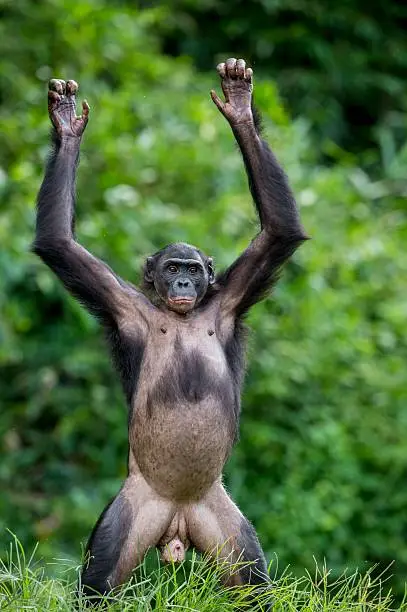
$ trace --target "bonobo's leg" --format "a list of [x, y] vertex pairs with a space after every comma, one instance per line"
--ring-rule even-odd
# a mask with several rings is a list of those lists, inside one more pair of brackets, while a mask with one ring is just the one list
[[252, 562], [238, 571], [233, 570], [225, 579], [226, 584], [230, 586], [245, 584], [257, 585], [267, 587], [270, 583], [265, 558], [253, 526], [248, 521], [229, 497], [220, 483], [215, 483], [205, 497], [197, 503], [190, 506], [187, 513], [187, 529], [193, 546], [199, 551], [232, 564], [238, 562]]
[[83, 593], [88, 596], [97, 593], [103, 594], [128, 580], [133, 569], [140, 564], [149, 548], [156, 546], [169, 526], [176, 510], [172, 503], [159, 497], [151, 488], [140, 474], [129, 476], [120, 492], [104, 511], [98, 521], [91, 535], [88, 545], [81, 581]]

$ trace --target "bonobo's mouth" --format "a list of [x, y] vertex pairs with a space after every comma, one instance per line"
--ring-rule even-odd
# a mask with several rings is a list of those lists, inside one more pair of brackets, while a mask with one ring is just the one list
[[197, 298], [178, 297], [176, 298], [168, 298], [168, 306], [175, 311], [184, 312], [191, 310], [194, 306]]
[[183, 304], [191, 304], [195, 302], [195, 298], [169, 298], [169, 303], [174, 304], [178, 304], [176, 305]]

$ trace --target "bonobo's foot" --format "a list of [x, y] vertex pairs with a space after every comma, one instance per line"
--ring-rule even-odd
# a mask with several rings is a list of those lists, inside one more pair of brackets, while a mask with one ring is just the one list
[[48, 100], [48, 109], [50, 118], [58, 136], [61, 140], [74, 138], [79, 140], [82, 135], [88, 121], [89, 107], [86, 101], [82, 101], [82, 116], [76, 117], [76, 104], [75, 95], [78, 89], [78, 84], [72, 80], [65, 81], [58, 79], [51, 79], [49, 83]]
[[221, 84], [225, 99], [225, 103], [218, 97], [214, 90], [210, 91], [212, 99], [218, 108], [232, 126], [253, 122], [253, 117], [251, 109], [251, 102], [253, 87], [252, 80], [253, 72], [251, 68], [246, 68], [245, 60], [241, 59], [230, 58], [224, 63], [218, 65], [217, 70], [221, 78]]

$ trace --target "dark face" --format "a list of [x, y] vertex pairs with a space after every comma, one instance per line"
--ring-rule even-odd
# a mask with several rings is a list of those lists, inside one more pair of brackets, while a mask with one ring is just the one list
[[169, 309], [182, 314], [189, 312], [202, 300], [210, 283], [214, 282], [214, 276], [212, 266], [212, 260], [201, 254], [199, 250], [189, 245], [181, 243], [170, 245], [155, 255], [147, 259], [145, 269], [145, 281], [153, 283], [158, 296], [163, 300]]

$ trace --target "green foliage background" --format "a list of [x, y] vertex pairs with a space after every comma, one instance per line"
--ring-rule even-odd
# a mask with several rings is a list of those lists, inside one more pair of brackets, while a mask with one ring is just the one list
[[[264, 115], [268, 137], [293, 184], [305, 226], [312, 238], [287, 268], [271, 299], [256, 307], [248, 320], [252, 329], [240, 441], [227, 468], [226, 482], [235, 500], [255, 524], [269, 559], [276, 553], [282, 568], [289, 564], [298, 572], [324, 558], [333, 571], [393, 562], [394, 585], [401, 593], [407, 571], [407, 438], [406, 333], [407, 302], [406, 143], [406, 90], [399, 73], [407, 58], [403, 10], [394, 2], [375, 4], [367, 16], [359, 3], [349, 1], [332, 13], [326, 1], [305, 3], [255, 2], [242, 14], [242, 3], [168, 1], [140, 9], [130, 2], [99, 0], [24, 0], [2, 3], [0, 27], [0, 243], [0, 543], [5, 547], [8, 527], [26, 544], [39, 540], [45, 558], [67, 556], [78, 559], [81, 545], [108, 499], [116, 493], [126, 473], [126, 407], [96, 323], [67, 295], [51, 274], [29, 251], [34, 225], [34, 204], [47, 151], [49, 125], [46, 110], [46, 83], [51, 76], [77, 79], [92, 108], [84, 143], [78, 183], [78, 237], [89, 249], [106, 260], [120, 275], [135, 281], [145, 255], [170, 241], [185, 240], [214, 255], [219, 269], [232, 261], [254, 235], [256, 223], [241, 162], [229, 128], [210, 100], [208, 91], [219, 84], [212, 66], [224, 56], [249, 56], [256, 70], [256, 100]], [[397, 62], [377, 54], [386, 18], [393, 28], [389, 43]], [[353, 94], [371, 119], [367, 131], [351, 111]], [[283, 49], [289, 49], [295, 32], [299, 32], [287, 66]], [[342, 39], [348, 41], [340, 62], [336, 53]], [[384, 107], [380, 103], [372, 83], [383, 93]], [[308, 57], [319, 58], [319, 73]], [[283, 91], [289, 106], [283, 106], [278, 91]], [[336, 34], [324, 29], [328, 18]]]

